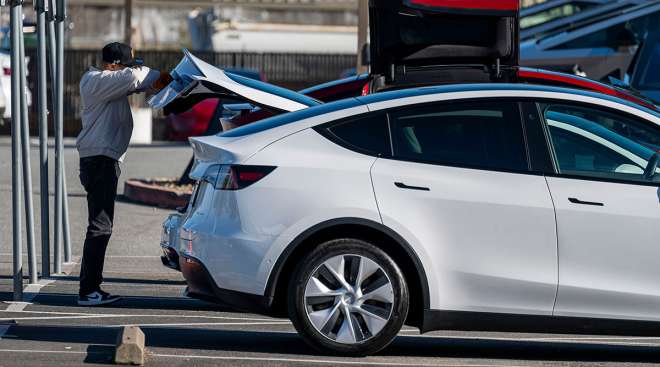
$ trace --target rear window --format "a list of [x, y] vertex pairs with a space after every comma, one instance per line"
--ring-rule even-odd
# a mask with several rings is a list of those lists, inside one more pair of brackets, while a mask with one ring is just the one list
[[262, 120], [248, 124], [226, 132], [219, 134], [219, 136], [226, 137], [240, 137], [265, 131], [274, 128], [286, 125], [297, 121], [332, 112], [362, 105], [357, 99], [346, 99], [341, 101], [316, 106], [294, 112], [286, 113]]
[[317, 129], [318, 132], [345, 148], [369, 155], [382, 156], [391, 156], [391, 147], [387, 117], [385, 113], [373, 113], [335, 122], [328, 126]]

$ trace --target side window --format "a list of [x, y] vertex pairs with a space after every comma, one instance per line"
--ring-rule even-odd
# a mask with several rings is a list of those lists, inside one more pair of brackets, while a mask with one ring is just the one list
[[601, 110], [578, 106], [556, 104], [549, 104], [541, 106], [547, 125], [559, 171], [562, 174], [641, 182], [660, 181], [660, 176], [653, 174], [660, 173], [655, 157], [657, 148], [648, 142], [660, 140], [660, 129], [647, 126], [636, 120]]
[[459, 166], [492, 169], [524, 171], [528, 170], [528, 165], [518, 104], [513, 102], [480, 102], [443, 104], [434, 106], [413, 107], [391, 113], [391, 125], [395, 151], [394, 156], [398, 159]]
[[370, 114], [334, 123], [319, 130], [322, 134], [339, 144], [349, 149], [372, 155], [383, 156], [391, 156], [391, 148], [387, 118], [385, 114], [379, 113], [377, 114]]

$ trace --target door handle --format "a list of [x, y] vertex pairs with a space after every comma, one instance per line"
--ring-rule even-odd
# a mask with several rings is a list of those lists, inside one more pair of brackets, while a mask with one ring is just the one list
[[604, 206], [604, 203], [597, 202], [583, 201], [576, 198], [570, 198], [568, 199], [571, 203], [576, 204], [584, 205], [597, 206]]
[[426, 187], [414, 186], [410, 186], [405, 184], [401, 182], [396, 182], [394, 183], [398, 188], [405, 189], [423, 191], [430, 191], [430, 188]]

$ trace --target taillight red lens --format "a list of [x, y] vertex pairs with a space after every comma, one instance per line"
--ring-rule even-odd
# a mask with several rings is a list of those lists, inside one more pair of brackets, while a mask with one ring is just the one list
[[208, 168], [203, 180], [212, 184], [217, 190], [238, 190], [243, 189], [261, 180], [274, 170], [277, 167], [267, 166], [228, 165], [215, 165]]
[[11, 76], [11, 69], [9, 68], [3, 68], [3, 72], [5, 76]]

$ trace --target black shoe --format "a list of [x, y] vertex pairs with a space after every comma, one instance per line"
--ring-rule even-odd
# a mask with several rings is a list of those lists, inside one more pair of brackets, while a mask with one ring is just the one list
[[120, 300], [120, 296], [114, 296], [100, 290], [91, 293], [85, 296], [79, 296], [78, 303], [79, 306], [96, 306], [110, 304]]

